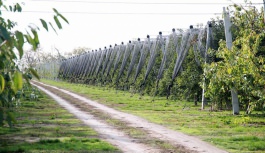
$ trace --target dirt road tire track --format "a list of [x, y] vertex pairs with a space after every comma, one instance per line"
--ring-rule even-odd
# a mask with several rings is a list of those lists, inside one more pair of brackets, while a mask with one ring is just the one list
[[58, 103], [67, 110], [81, 120], [100, 134], [100, 136], [104, 138], [105, 140], [118, 147], [122, 152], [127, 153], [157, 153], [161, 152], [158, 149], [144, 145], [144, 144], [136, 142], [135, 140], [129, 137], [124, 133], [121, 131], [116, 130], [115, 127], [111, 126], [107, 124], [102, 121], [100, 121], [92, 115], [85, 112], [81, 111], [77, 108], [65, 100], [46, 89], [33, 83], [34, 87], [35, 86], [44, 92], [51, 97]]
[[[144, 130], [148, 132], [150, 136], [163, 141], [167, 141], [177, 146], [178, 145], [184, 146], [187, 150], [185, 152], [189, 150], [191, 151], [189, 152], [199, 152], [220, 153], [226, 153], [226, 151], [224, 151], [209, 144], [200, 140], [200, 139], [190, 136], [184, 134], [176, 131], [171, 130], [159, 125], [152, 123], [151, 123], [146, 120], [136, 116], [115, 110], [106, 106], [90, 100], [86, 98], [76, 94], [63, 89], [60, 89], [56, 87], [48, 85], [38, 82], [34, 82], [34, 83], [46, 88], [52, 88], [60, 91], [79, 100], [81, 101], [79, 102], [84, 102], [93, 107], [97, 108], [97, 110], [107, 113], [112, 117], [119, 120], [126, 122], [129, 126], [137, 128], [140, 127]], [[148, 152], [160, 152], [156, 149], [150, 150], [151, 148], [146, 147], [149, 148], [143, 152], [147, 152], [149, 150]]]

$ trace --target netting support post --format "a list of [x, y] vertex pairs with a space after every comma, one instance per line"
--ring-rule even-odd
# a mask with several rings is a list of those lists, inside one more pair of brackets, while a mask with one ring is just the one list
[[265, 0], [263, 0], [263, 5], [264, 17], [264, 24], [265, 22]]
[[[230, 30], [231, 26], [231, 23], [229, 13], [227, 12], [226, 11], [225, 7], [223, 7], [224, 21], [225, 30], [226, 44], [227, 47], [230, 51], [232, 48], [232, 35]], [[233, 111], [233, 115], [238, 115], [239, 113], [239, 103], [237, 89], [234, 87], [231, 88], [232, 103]]]
[[[212, 27], [210, 22], [208, 22], [207, 25], [207, 35], [206, 42], [206, 46], [205, 55], [204, 53], [205, 65], [207, 62], [207, 52], [210, 47], [210, 39], [211, 41], [210, 36], [211, 38], [210, 33]], [[205, 97], [206, 86], [206, 82], [205, 73], [206, 69], [204, 68], [203, 84], [202, 99], [202, 104], [201, 109], [203, 110], [207, 104], [207, 101]]]

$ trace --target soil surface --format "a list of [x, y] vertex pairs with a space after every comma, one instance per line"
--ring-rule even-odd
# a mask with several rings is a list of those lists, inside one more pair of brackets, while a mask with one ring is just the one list
[[[137, 116], [122, 112], [106, 106], [97, 102], [90, 100], [84, 97], [66, 90], [62, 89], [39, 82], [33, 81], [32, 84], [34, 85], [57, 101], [57, 102], [68, 110], [68, 111], [76, 116], [86, 124], [91, 127], [101, 135], [105, 140], [118, 147], [121, 151], [131, 153], [141, 153], [172, 152], [188, 152], [223, 153], [227, 152], [213, 146], [208, 143], [201, 140], [195, 137], [186, 135], [182, 133], [168, 129], [160, 125], [152, 123], [144, 119]], [[84, 104], [88, 105], [92, 109], [100, 112], [105, 114], [109, 117], [122, 122], [125, 123], [128, 128], [131, 127], [136, 129], [140, 129], [146, 133], [149, 138], [161, 141], [165, 143], [169, 143], [176, 148], [174, 150], [167, 149], [145, 143], [143, 140], [131, 137], [119, 128], [111, 125], [105, 121], [96, 117], [94, 114], [79, 108], [80, 104]], [[70, 103], [74, 101], [76, 103]]]

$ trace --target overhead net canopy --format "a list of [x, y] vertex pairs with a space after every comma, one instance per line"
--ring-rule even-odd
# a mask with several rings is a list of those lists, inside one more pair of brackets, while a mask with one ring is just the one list
[[207, 28], [196, 28], [190, 27], [190, 29], [184, 30], [179, 29], [177, 30], [173, 29], [171, 33], [163, 36], [161, 31], [156, 38], [152, 38], [148, 35], [143, 42], [139, 39], [134, 41], [130, 41], [126, 44], [122, 43], [113, 47], [111, 45], [107, 48], [87, 52], [83, 54], [66, 59], [60, 62], [60, 66], [58, 66], [58, 77], [69, 81], [78, 82], [109, 85], [108, 84], [116, 85], [117, 87], [121, 87], [125, 85], [129, 86], [134, 85], [138, 88], [144, 87], [147, 81], [149, 85], [156, 84], [154, 87], [158, 88], [159, 80], [165, 80], [165, 73], [167, 76], [171, 75], [168, 87], [169, 91], [174, 81], [183, 69], [183, 64], [190, 50], [192, 50], [197, 66], [202, 66], [204, 61], [210, 58], [207, 52], [211, 45], [213, 38], [213, 33], [211, 29], [207, 30]]

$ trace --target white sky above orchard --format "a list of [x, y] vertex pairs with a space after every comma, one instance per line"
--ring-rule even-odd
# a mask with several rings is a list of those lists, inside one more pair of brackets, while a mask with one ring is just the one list
[[[164, 34], [168, 34], [173, 28], [183, 28], [187, 29], [191, 25], [195, 25], [199, 23], [205, 24], [211, 19], [221, 15], [223, 8], [229, 6], [229, 4], [238, 3], [244, 4], [244, 0], [235, 0], [231, 1], [227, 0], [8, 0], [9, 5], [16, 2], [23, 2], [23, 13], [12, 13], [2, 12], [3, 16], [10, 18], [17, 22], [20, 30], [26, 29], [28, 25], [33, 23], [40, 27], [39, 35], [43, 51], [48, 52], [54, 52], [54, 48], [58, 48], [61, 53], [70, 52], [75, 48], [84, 47], [93, 49], [104, 48], [104, 46], [114, 45], [115, 43], [120, 44], [122, 41], [126, 43], [130, 40], [138, 38], [145, 39], [147, 34], [154, 38], [161, 30]], [[43, 28], [39, 20], [41, 18], [47, 21], [52, 21], [56, 27], [56, 25], [53, 20], [52, 8], [55, 8], [68, 19], [69, 25], [60, 20], [64, 29], [60, 30], [57, 30], [58, 35], [50, 28], [48, 32]], [[251, 3], [260, 3], [256, 7], [261, 8], [263, 5], [263, 0], [252, 0]]]

